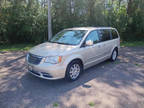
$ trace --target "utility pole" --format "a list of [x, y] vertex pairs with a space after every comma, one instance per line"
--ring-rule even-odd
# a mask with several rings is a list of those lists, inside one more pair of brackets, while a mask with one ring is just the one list
[[52, 36], [52, 30], [51, 17], [51, 0], [48, 0], [48, 40], [50, 40]]

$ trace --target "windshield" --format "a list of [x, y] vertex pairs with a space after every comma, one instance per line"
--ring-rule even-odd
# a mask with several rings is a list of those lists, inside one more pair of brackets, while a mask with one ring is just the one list
[[63, 30], [63, 31], [55, 35], [50, 41], [50, 42], [55, 43], [61, 44], [72, 45], [78, 45], [82, 39], [84, 35], [85, 35], [87, 31], [85, 30]]

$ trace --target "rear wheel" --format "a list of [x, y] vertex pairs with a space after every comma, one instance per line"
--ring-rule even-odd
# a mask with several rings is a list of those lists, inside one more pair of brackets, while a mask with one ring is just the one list
[[110, 60], [112, 61], [116, 61], [118, 54], [118, 52], [116, 48], [115, 48], [112, 53]]
[[75, 60], [71, 62], [68, 66], [66, 71], [66, 75], [65, 78], [70, 81], [74, 81], [78, 79], [83, 70], [83, 68], [81, 62], [77, 60]]

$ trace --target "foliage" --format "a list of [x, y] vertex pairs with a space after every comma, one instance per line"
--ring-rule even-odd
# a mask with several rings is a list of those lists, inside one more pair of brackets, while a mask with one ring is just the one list
[[95, 105], [95, 103], [94, 102], [90, 102], [89, 105], [89, 106], [94, 107]]
[[58, 103], [54, 103], [53, 106], [55, 108], [59, 106], [59, 104]]
[[[142, 0], [87, 0], [52, 0], [52, 7], [51, 11], [52, 19], [52, 24], [53, 34], [54, 34], [65, 28], [75, 27], [88, 26], [111, 26], [117, 28], [120, 33], [121, 37], [122, 40], [127, 41], [132, 40], [130, 41], [137, 40], [144, 40], [144, 1]], [[47, 29], [48, 31], [47, 24], [47, 0], [0, 0], [0, 43], [39, 43], [47, 40]]]

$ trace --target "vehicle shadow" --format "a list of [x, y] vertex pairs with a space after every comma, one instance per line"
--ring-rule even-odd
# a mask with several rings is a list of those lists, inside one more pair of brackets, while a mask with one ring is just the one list
[[[11, 57], [12, 54], [6, 55], [2, 55], [3, 61], [4, 62], [1, 62], [0, 70], [1, 68], [0, 75], [0, 103], [1, 107], [6, 108], [10, 107], [15, 108], [20, 108], [18, 107], [25, 108], [31, 107], [34, 108], [46, 108], [53, 107], [53, 103], [57, 102], [60, 106], [60, 108], [67, 108], [66, 103], [63, 102], [63, 97], [65, 97], [67, 102], [71, 103], [73, 94], [84, 97], [91, 96], [86, 93], [82, 90], [94, 88], [96, 89], [93, 92], [103, 93], [107, 96], [111, 96], [116, 98], [118, 102], [116, 103], [121, 107], [128, 107], [125, 102], [128, 98], [130, 103], [129, 106], [136, 107], [137, 107], [137, 104], [132, 101], [129, 94], [122, 91], [119, 91], [120, 88], [125, 89], [130, 91], [134, 94], [144, 97], [144, 95], [142, 96], [142, 91], [137, 91], [133, 88], [142, 89], [144, 89], [144, 72], [143, 68], [144, 60], [142, 60], [144, 52], [140, 47], [137, 53], [137, 49], [129, 48], [122, 48], [119, 56], [117, 61], [115, 62], [111, 62], [108, 60], [92, 67], [84, 71], [84, 72], [78, 80], [74, 82], [67, 82], [67, 81], [63, 79], [50, 81], [51, 80], [46, 80], [38, 78], [28, 73], [26, 67], [24, 63], [24, 57], [26, 56], [21, 56], [21, 52], [20, 54], [15, 54], [15, 59], [11, 58], [9, 59], [5, 57], [7, 56]], [[77, 104], [72, 103], [72, 104], [68, 106], [71, 108], [78, 108]], [[98, 105], [104, 104], [102, 100], [98, 100]], [[104, 86], [110, 88], [109, 92], [106, 92]], [[81, 91], [77, 90], [77, 88], [81, 89]], [[77, 98], [79, 97], [74, 97]]]

